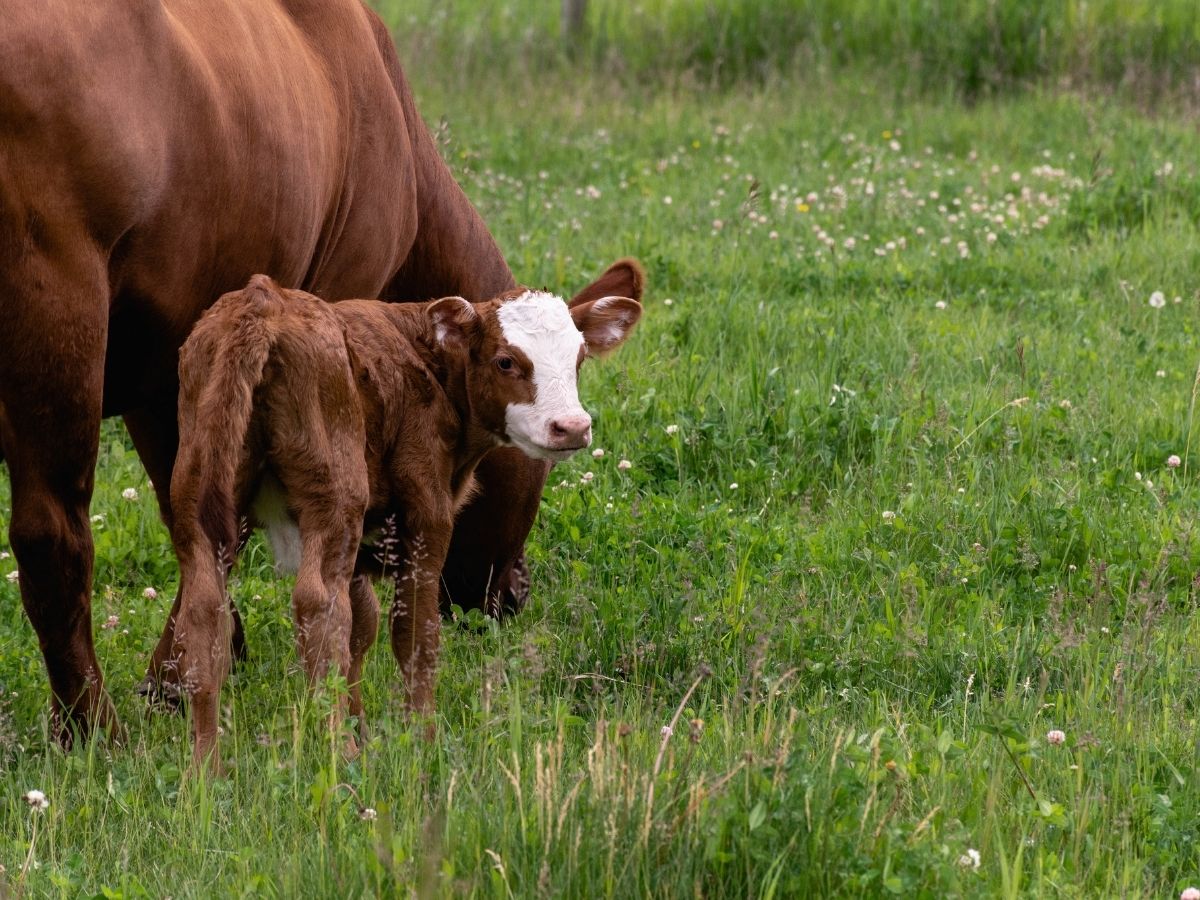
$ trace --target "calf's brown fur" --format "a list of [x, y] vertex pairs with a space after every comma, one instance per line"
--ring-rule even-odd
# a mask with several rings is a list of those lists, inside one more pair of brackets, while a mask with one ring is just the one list
[[[384, 559], [397, 585], [390, 620], [391, 645], [401, 668], [409, 709], [430, 713], [440, 634], [437, 596], [457, 511], [472, 494], [476, 466], [491, 449], [512, 442], [507, 410], [536, 402], [532, 364], [499, 326], [501, 307], [526, 292], [515, 290], [476, 305], [456, 296], [418, 305], [349, 300], [330, 305], [303, 291], [285, 290], [261, 274], [242, 290], [223, 296], [199, 322], [181, 352], [179, 413], [180, 449], [171, 485], [172, 533], [181, 569], [181, 603], [174, 630], [174, 654], [181, 685], [191, 704], [196, 758], [217, 764], [216, 743], [220, 688], [229, 670], [232, 622], [225, 594], [228, 571], [236, 555], [240, 519], [250, 513], [266, 525], [272, 503], [284, 507], [300, 534], [300, 560], [292, 599], [299, 653], [311, 683], [334, 671], [349, 682], [348, 712], [362, 718], [360, 682], [364, 657], [376, 634], [379, 612], [369, 578], [377, 553], [362, 545], [363, 534], [389, 527], [390, 549]], [[641, 271], [635, 262], [622, 260], [574, 299], [569, 313], [583, 340], [567, 366], [620, 345], [640, 316]], [[547, 458], [563, 458], [590, 438], [590, 421], [580, 421], [562, 431]], [[338, 708], [331, 724], [337, 725], [348, 709]]]

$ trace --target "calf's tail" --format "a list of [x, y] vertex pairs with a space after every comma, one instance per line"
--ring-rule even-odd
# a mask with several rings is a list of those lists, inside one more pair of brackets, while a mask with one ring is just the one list
[[[239, 526], [235, 490], [253, 412], [254, 391], [261, 382], [277, 333], [277, 313], [285, 302], [268, 277], [256, 274], [242, 291], [223, 297], [197, 327], [183, 349], [180, 366], [180, 453], [172, 486], [174, 508], [190, 507], [191, 517], [225, 568], [232, 564], [236, 552]], [[182, 496], [174, 497], [177, 488]]]

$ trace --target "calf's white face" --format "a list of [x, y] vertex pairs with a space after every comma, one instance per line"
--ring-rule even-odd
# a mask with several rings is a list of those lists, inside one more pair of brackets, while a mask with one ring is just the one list
[[591, 418], [582, 407], [578, 396], [577, 373], [585, 348], [584, 336], [577, 327], [563, 299], [547, 293], [529, 292], [499, 305], [497, 317], [505, 343], [522, 354], [532, 368], [533, 401], [509, 403], [505, 413], [505, 430], [511, 442], [530, 456], [553, 460], [564, 459], [591, 442]]

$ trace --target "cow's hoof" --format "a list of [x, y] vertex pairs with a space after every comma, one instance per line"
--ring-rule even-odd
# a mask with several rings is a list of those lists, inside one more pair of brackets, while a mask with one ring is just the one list
[[174, 714], [181, 712], [182, 708], [182, 697], [178, 686], [172, 682], [163, 681], [148, 674], [135, 688], [136, 693], [145, 699], [148, 707], [153, 711]]
[[497, 599], [497, 607], [494, 618], [503, 619], [521, 612], [527, 606], [530, 595], [530, 574], [524, 553], [521, 553], [514, 562], [510, 570], [506, 585], [500, 590]]
[[98, 690], [91, 698], [87, 698], [71, 711], [64, 710], [57, 703], [51, 707], [51, 726], [56, 742], [65, 750], [69, 750], [78, 743], [94, 738], [106, 741], [113, 746], [121, 746], [127, 743], [127, 736], [108, 695], [102, 690]]

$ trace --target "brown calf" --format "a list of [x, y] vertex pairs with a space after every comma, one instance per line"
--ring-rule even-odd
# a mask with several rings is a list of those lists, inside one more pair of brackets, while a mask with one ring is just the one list
[[311, 683], [336, 670], [350, 685], [349, 712], [362, 718], [359, 682], [366, 652], [375, 637], [379, 612], [367, 569], [375, 551], [359, 552], [364, 537], [388, 523], [396, 594], [391, 615], [391, 643], [404, 677], [407, 707], [423, 714], [432, 711], [434, 674], [439, 648], [438, 586], [457, 511], [473, 493], [475, 465], [495, 446], [515, 446], [534, 459], [562, 461], [590, 442], [591, 419], [578, 402], [576, 379], [581, 360], [619, 347], [641, 316], [640, 302], [609, 290], [640, 294], [641, 269], [623, 260], [568, 305], [551, 294], [517, 289], [480, 304], [454, 296], [419, 305], [350, 300], [330, 305], [303, 291], [282, 289], [265, 276], [255, 276], [244, 290], [224, 295], [199, 322], [180, 353], [179, 451], [172, 483], [173, 537], [181, 568], [181, 605], [173, 634], [179, 677], [192, 709], [196, 759], [217, 763], [216, 745], [219, 692], [229, 668], [232, 623], [225, 595], [241, 517], [248, 514], [269, 533], [279, 563], [299, 563], [293, 598], [299, 652]]

